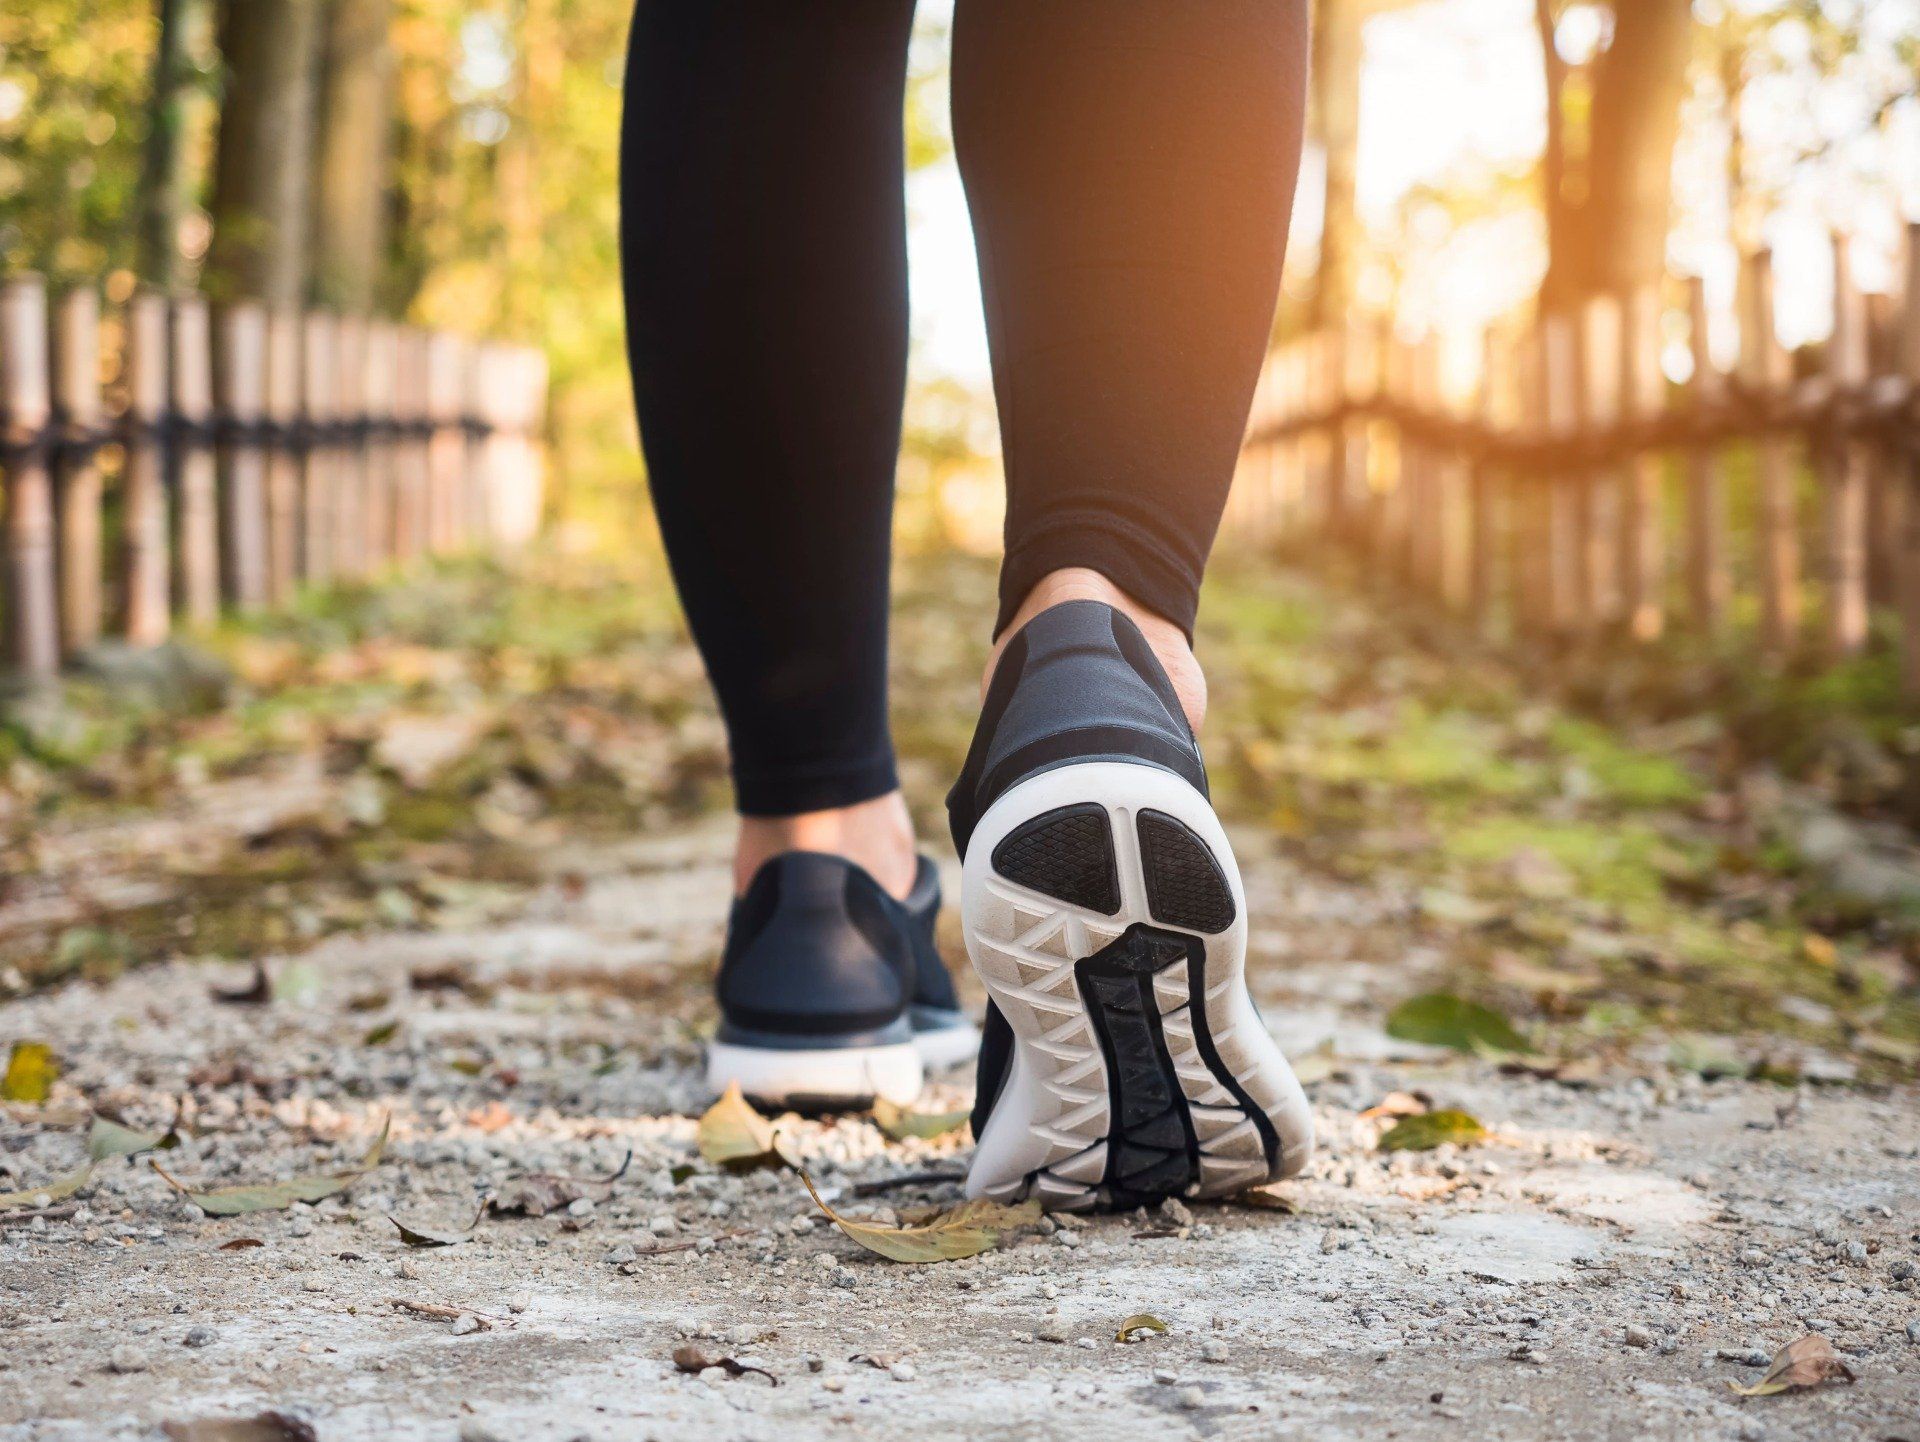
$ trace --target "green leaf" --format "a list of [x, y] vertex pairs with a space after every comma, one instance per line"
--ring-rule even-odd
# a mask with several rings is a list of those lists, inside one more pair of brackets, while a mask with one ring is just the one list
[[963, 1110], [939, 1113], [913, 1111], [885, 1098], [876, 1098], [871, 1113], [875, 1125], [893, 1140], [902, 1141], [911, 1139], [930, 1140], [950, 1133], [970, 1122], [970, 1112]]
[[1531, 1052], [1533, 1048], [1505, 1017], [1487, 1007], [1450, 994], [1430, 993], [1409, 999], [1393, 1009], [1384, 1026], [1389, 1035], [1402, 1040], [1447, 1047], [1487, 1056]]
[[1483, 1141], [1489, 1134], [1483, 1124], [1469, 1114], [1458, 1110], [1441, 1110], [1402, 1118], [1381, 1137], [1378, 1146], [1381, 1151], [1429, 1151], [1445, 1143], [1467, 1146]]
[[747, 1172], [766, 1167], [788, 1166], [791, 1162], [776, 1146], [775, 1127], [746, 1101], [737, 1083], [729, 1083], [723, 1095], [701, 1118], [698, 1131], [698, 1146], [703, 1159], [734, 1172]]
[[208, 1216], [229, 1216], [284, 1209], [300, 1202], [313, 1203], [340, 1192], [379, 1165], [390, 1130], [390, 1115], [372, 1146], [354, 1168], [338, 1173], [293, 1178], [278, 1182], [235, 1186], [195, 1192], [154, 1163], [154, 1170]]
[[1003, 1232], [1034, 1224], [1041, 1217], [1040, 1203], [1031, 1200], [1012, 1207], [982, 1199], [969, 1201], [913, 1226], [891, 1227], [844, 1218], [827, 1205], [804, 1170], [799, 1173], [817, 1206], [841, 1231], [863, 1248], [894, 1261], [915, 1265], [957, 1260], [993, 1249], [999, 1245]]
[[39, 1187], [8, 1193], [0, 1193], [0, 1211], [24, 1208], [41, 1208], [72, 1195], [90, 1180], [94, 1165], [90, 1162], [78, 1171]]
[[180, 1138], [176, 1129], [170, 1128], [164, 1131], [144, 1132], [127, 1127], [109, 1118], [95, 1115], [89, 1131], [88, 1148], [90, 1158], [95, 1162], [121, 1156], [132, 1156], [149, 1150], [169, 1150], [179, 1145]]
[[1170, 1329], [1166, 1322], [1152, 1314], [1140, 1313], [1127, 1317], [1116, 1330], [1115, 1342], [1128, 1343], [1140, 1340], [1140, 1334], [1150, 1333], [1167, 1334]]
[[0, 1099], [17, 1102], [42, 1103], [48, 1100], [53, 1082], [60, 1073], [48, 1044], [35, 1041], [17, 1041], [12, 1046], [7, 1067], [0, 1079]]
[[400, 1019], [394, 1018], [372, 1027], [362, 1038], [362, 1045], [369, 1047], [378, 1047], [392, 1040], [399, 1032], [401, 1025]]

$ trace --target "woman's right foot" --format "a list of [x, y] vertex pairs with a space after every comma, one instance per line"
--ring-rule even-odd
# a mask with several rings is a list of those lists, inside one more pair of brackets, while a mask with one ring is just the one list
[[1072, 601], [1041, 612], [1010, 640], [993, 678], [970, 756], [948, 802], [956, 845], [964, 858], [962, 916], [969, 956], [991, 995], [974, 1121], [977, 1148], [966, 1185], [969, 1196], [1036, 1197], [1051, 1208], [1132, 1207], [1170, 1196], [1221, 1196], [1299, 1172], [1311, 1150], [1312, 1120], [1304, 1093], [1256, 1012], [1244, 981], [1247, 909], [1232, 851], [1207, 798], [1204, 768], [1178, 695], [1140, 629], [1119, 610], [1098, 601]]

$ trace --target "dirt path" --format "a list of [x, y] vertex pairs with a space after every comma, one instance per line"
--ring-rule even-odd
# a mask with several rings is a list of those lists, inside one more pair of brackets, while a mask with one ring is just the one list
[[[1051, 1224], [981, 1258], [921, 1269], [879, 1261], [821, 1222], [792, 1174], [728, 1175], [697, 1164], [698, 1036], [726, 885], [723, 830], [701, 817], [715, 751], [683, 643], [649, 619], [591, 644], [440, 635], [482, 609], [430, 597], [410, 638], [342, 650], [337, 620], [318, 623], [305, 673], [284, 636], [235, 664], [283, 671], [271, 707], [241, 700], [72, 772], [22, 766], [42, 798], [13, 816], [0, 941], [0, 1042], [44, 1041], [63, 1069], [49, 1103], [0, 1112], [0, 1191], [44, 1185], [85, 1161], [89, 1108], [160, 1129], [177, 1115], [194, 1136], [158, 1165], [191, 1185], [341, 1170], [392, 1120], [383, 1163], [317, 1207], [208, 1219], [141, 1157], [104, 1160], [76, 1198], [0, 1216], [0, 1440], [159, 1437], [159, 1424], [284, 1409], [326, 1440], [890, 1437], [1559, 1438], [1920, 1438], [1920, 1106], [1908, 1053], [1916, 1004], [1895, 902], [1858, 896], [1917, 876], [1907, 843], [1851, 825], [1774, 780], [1703, 764], [1715, 738], [1675, 724], [1624, 741], [1513, 695], [1513, 681], [1434, 663], [1288, 592], [1217, 598], [1239, 649], [1218, 649], [1215, 761], [1255, 916], [1251, 969], [1262, 1010], [1310, 1078], [1322, 1145], [1285, 1212], [1216, 1207]], [[914, 800], [929, 814], [963, 728], [977, 645], [956, 643], [955, 603], [904, 598], [900, 724]], [[838, 1206], [896, 1208], [953, 1199], [952, 1182], [899, 1182], [963, 1165], [965, 1137], [892, 1143], [864, 1118], [794, 1124], [804, 1162]], [[1540, 1050], [1528, 1069], [1392, 1039], [1383, 1022], [1395, 1003], [1429, 988], [1472, 994], [1507, 1010]], [[1494, 1135], [1468, 1150], [1382, 1154], [1374, 1108], [1398, 1091], [1475, 1114]], [[491, 1216], [455, 1246], [409, 1249], [389, 1219], [454, 1233], [531, 1172], [603, 1178], [632, 1153], [624, 1176], [542, 1216]], [[1859, 1379], [1791, 1396], [1740, 1399], [1774, 1350], [1812, 1330], [1830, 1337]], [[771, 1373], [683, 1375], [671, 1355], [688, 1342]], [[270, 1000], [216, 1002], [258, 956], [268, 963]], [[327, 710], [288, 718], [284, 688], [311, 682]], [[1118, 1344], [1120, 1321], [1148, 1311], [1169, 1331]], [[965, 1075], [932, 1100], [965, 1102]]]

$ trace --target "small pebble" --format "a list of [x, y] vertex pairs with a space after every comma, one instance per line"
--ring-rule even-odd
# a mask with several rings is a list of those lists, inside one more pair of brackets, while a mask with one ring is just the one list
[[523, 1313], [528, 1310], [532, 1299], [526, 1294], [517, 1294], [507, 1300], [506, 1305], [508, 1311], [515, 1314]]
[[324, 1293], [327, 1289], [327, 1285], [324, 1279], [317, 1277], [309, 1277], [302, 1282], [302, 1290], [308, 1293]]
[[810, 1216], [801, 1215], [792, 1219], [788, 1225], [788, 1229], [792, 1235], [805, 1235], [811, 1233], [814, 1229], [814, 1222]]
[[1628, 1324], [1624, 1331], [1624, 1341], [1629, 1346], [1647, 1348], [1655, 1345], [1655, 1338], [1649, 1330], [1636, 1324]]
[[1205, 1407], [1206, 1403], [1205, 1391], [1197, 1386], [1190, 1386], [1181, 1389], [1177, 1395], [1177, 1400], [1182, 1408], [1188, 1410], [1198, 1410]]
[[1057, 1316], [1046, 1319], [1033, 1333], [1037, 1339], [1044, 1342], [1063, 1343], [1069, 1339], [1065, 1321]]
[[1156, 1368], [1152, 1374], [1153, 1381], [1158, 1384], [1170, 1386], [1176, 1383], [1179, 1375], [1173, 1370], [1166, 1368]]
[[839, 1374], [829, 1374], [822, 1377], [820, 1385], [823, 1390], [832, 1393], [838, 1393], [844, 1390], [846, 1383], [846, 1378]]
[[1200, 1351], [1202, 1360], [1211, 1363], [1225, 1363], [1229, 1358], [1229, 1348], [1224, 1340], [1210, 1337], [1203, 1341]]
[[463, 1426], [459, 1434], [459, 1442], [505, 1442], [501, 1435], [486, 1425], [478, 1423], [468, 1423]]
[[1907, 1322], [1905, 1329], [1909, 1343], [1920, 1344], [1920, 1317]]
[[898, 1382], [912, 1382], [917, 1376], [917, 1372], [911, 1361], [901, 1360], [893, 1364], [888, 1370], [892, 1379]]
[[649, 1223], [649, 1231], [656, 1236], [665, 1236], [673, 1234], [677, 1229], [677, 1221], [672, 1215], [663, 1214], [653, 1217]]
[[123, 1344], [114, 1348], [110, 1354], [108, 1362], [109, 1370], [123, 1374], [143, 1372], [148, 1368], [147, 1357], [137, 1348], [130, 1344]]
[[596, 1209], [596, 1204], [592, 1198], [580, 1197], [571, 1202], [566, 1209], [568, 1215], [577, 1218], [583, 1218], [592, 1216]]
[[192, 1348], [203, 1348], [214, 1343], [217, 1335], [212, 1328], [202, 1325], [198, 1325], [189, 1329], [183, 1338], [183, 1345]]
[[482, 1330], [482, 1323], [478, 1317], [470, 1313], [464, 1313], [452, 1323], [450, 1330], [452, 1335], [458, 1336], [469, 1335]]
[[604, 1259], [607, 1264], [618, 1265], [634, 1261], [637, 1257], [637, 1249], [630, 1243], [621, 1243], [608, 1251]]

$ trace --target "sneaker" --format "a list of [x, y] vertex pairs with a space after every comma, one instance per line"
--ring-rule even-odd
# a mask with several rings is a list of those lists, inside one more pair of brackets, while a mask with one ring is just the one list
[[736, 1082], [747, 1095], [777, 1106], [817, 1109], [864, 1107], [880, 1096], [905, 1105], [921, 1092], [929, 1053], [935, 1067], [964, 1060], [978, 1038], [959, 1006], [933, 940], [940, 895], [936, 870], [923, 857], [912, 894], [905, 903], [894, 899], [864, 868], [832, 854], [799, 851], [779, 854], [762, 866], [732, 909], [716, 984], [721, 1020], [707, 1055], [707, 1080], [716, 1092]]
[[981, 1051], [968, 1196], [1037, 1197], [1050, 1208], [1133, 1207], [1166, 1198], [1226, 1195], [1300, 1171], [1312, 1146], [1311, 1114], [1301, 1087], [1257, 1014], [1244, 982], [1247, 912], [1237, 865], [1208, 799], [1204, 764], [1173, 687], [1141, 632], [1124, 614], [1100, 602], [1079, 601], [1047, 609], [1016, 634], [1001, 656], [965, 768], [947, 800], [955, 843], [963, 858], [962, 919], [968, 953], [991, 997]]
[[936, 936], [941, 894], [938, 869], [929, 857], [921, 856], [913, 888], [900, 904], [907, 917], [916, 962], [914, 988], [908, 1009], [914, 1040], [927, 1069], [935, 1072], [973, 1060], [980, 1044], [980, 1032], [962, 1008], [951, 976], [938, 951]]

